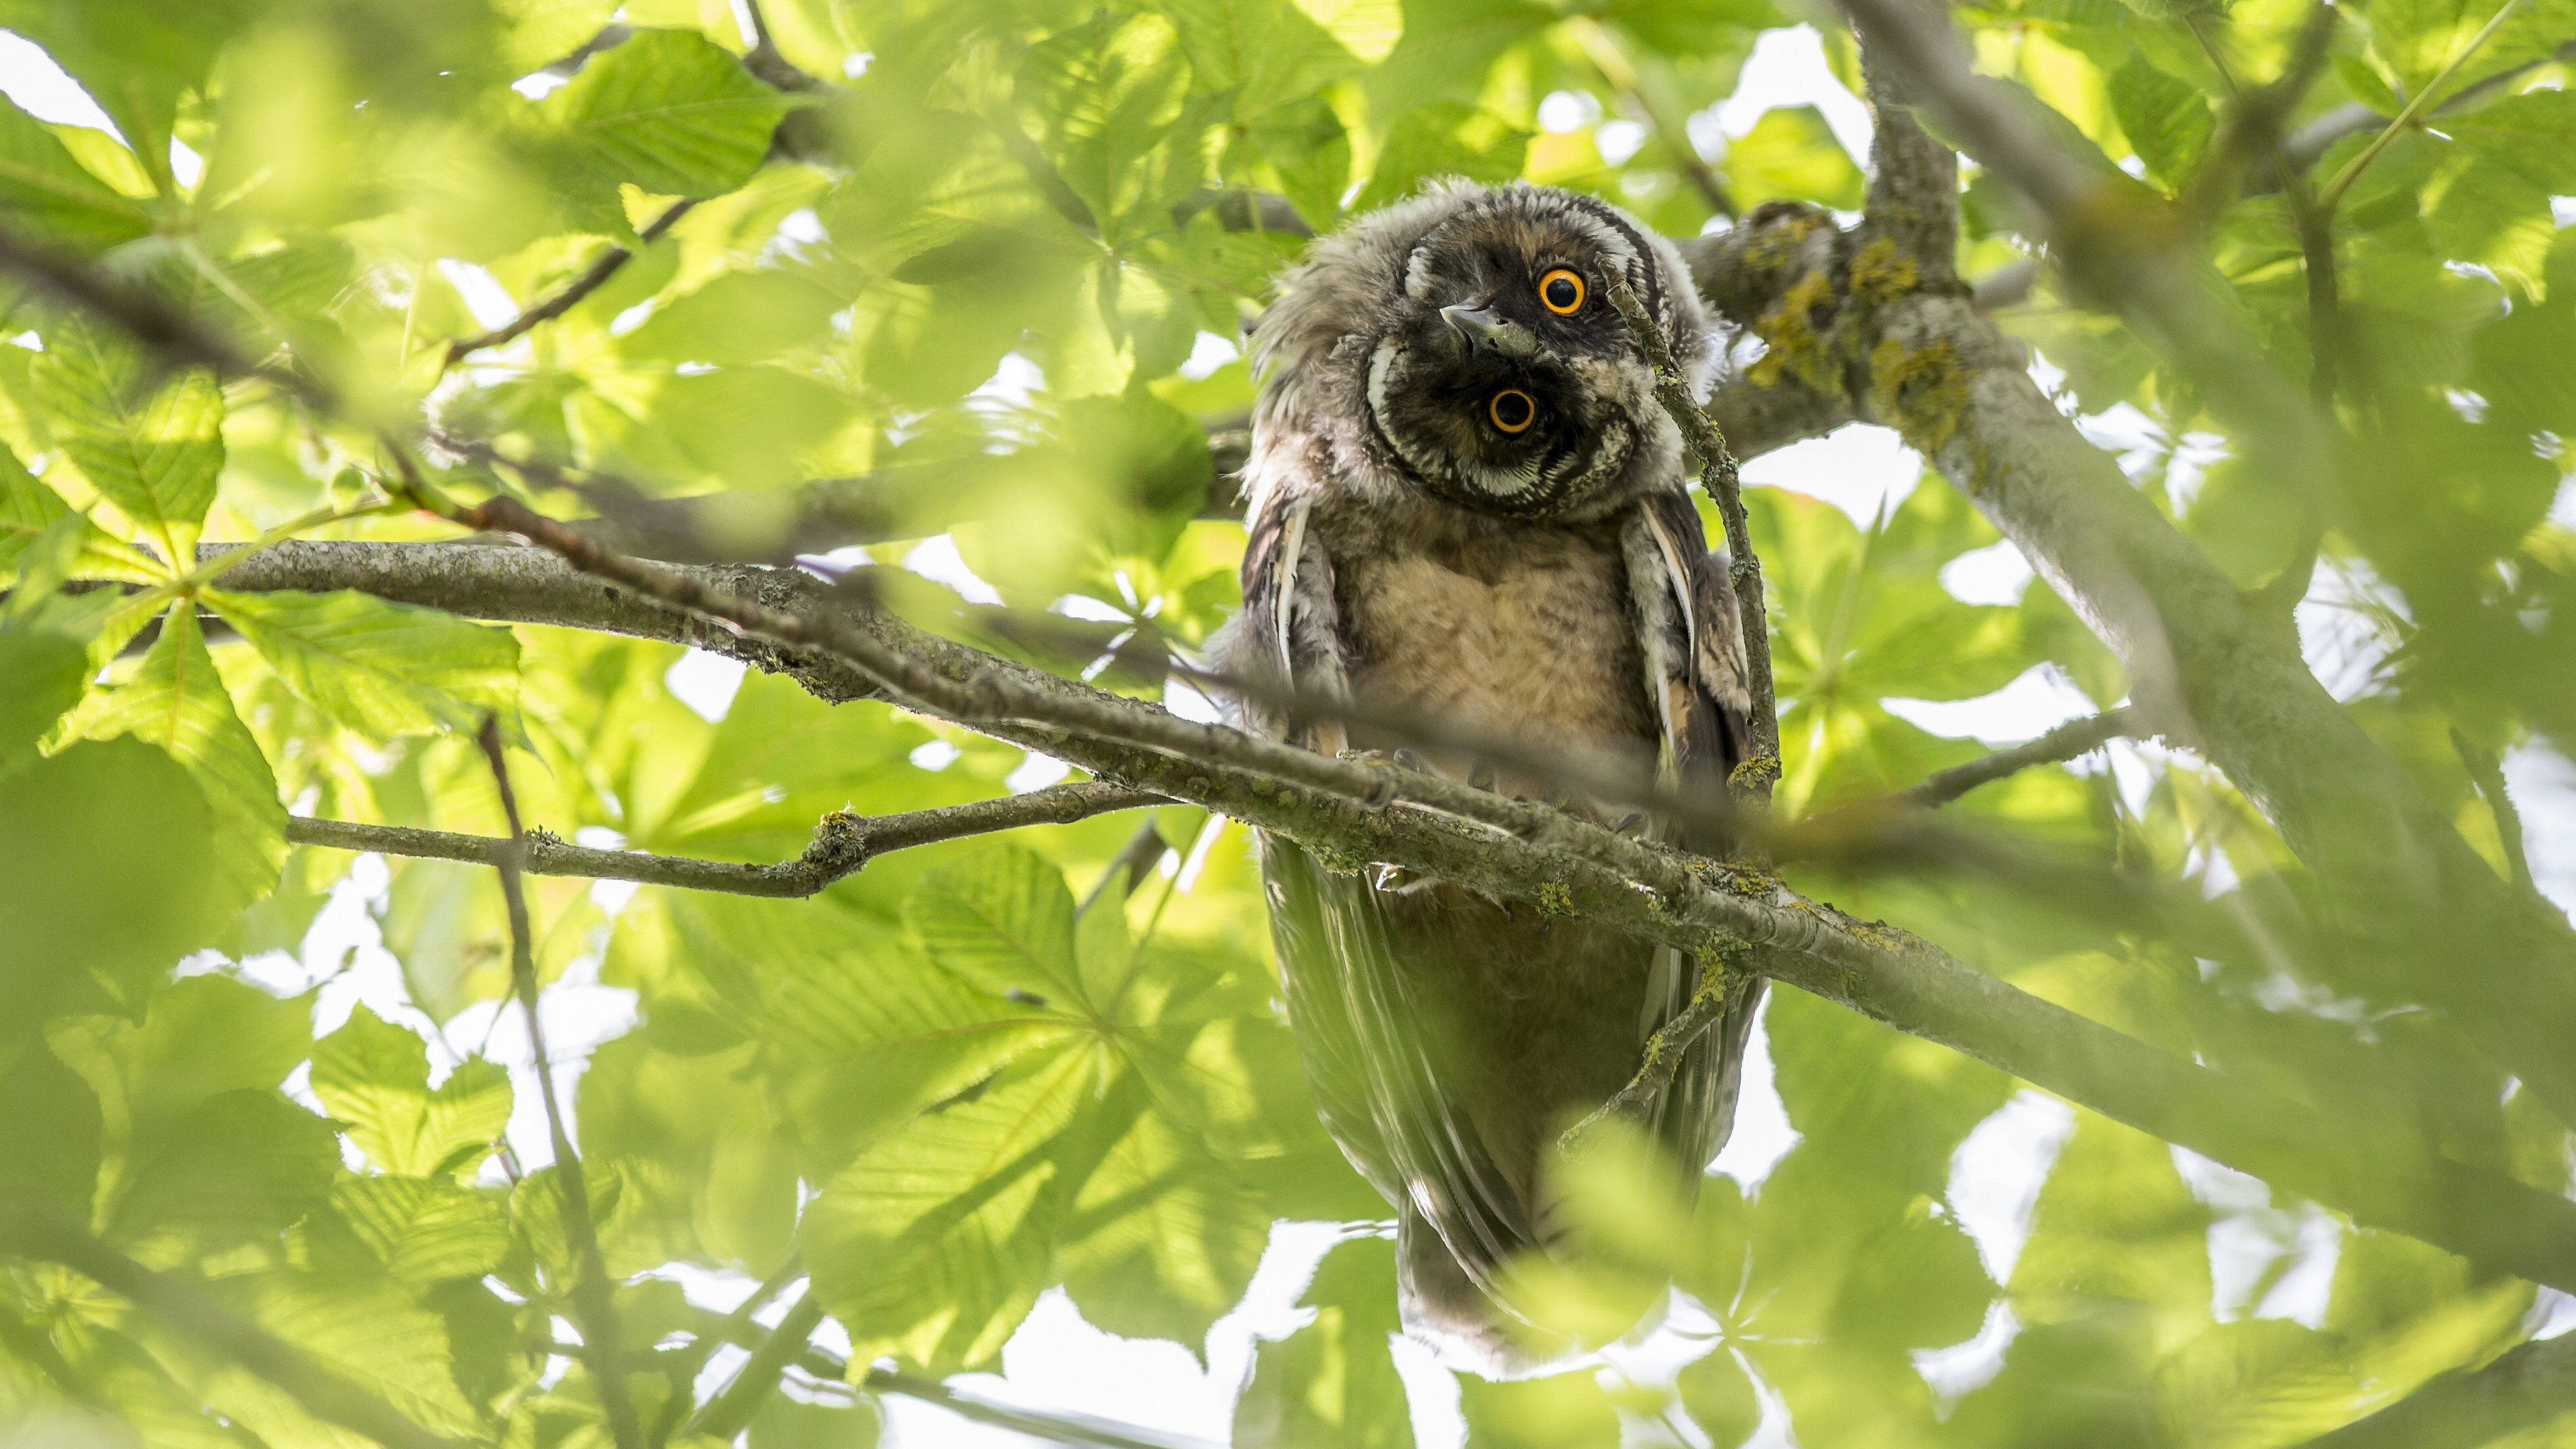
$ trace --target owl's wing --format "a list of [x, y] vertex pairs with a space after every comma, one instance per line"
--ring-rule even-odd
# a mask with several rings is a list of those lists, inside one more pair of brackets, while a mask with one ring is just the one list
[[[1656, 707], [1661, 735], [1660, 766], [1668, 782], [1719, 790], [1751, 751], [1749, 672], [1725, 555], [1709, 552], [1702, 520], [1686, 493], [1652, 494], [1624, 526], [1622, 540], [1648, 695]], [[1694, 1173], [1715, 1158], [1730, 1133], [1745, 1046], [1764, 991], [1759, 977], [1727, 982], [1730, 995], [1718, 1020], [1696, 1038], [1662, 1094], [1648, 1109], [1648, 1125]], [[1640, 1025], [1642, 1041], [1686, 1009], [1696, 974], [1683, 954], [1669, 947], [1659, 950]], [[1695, 848], [1719, 850], [1729, 842], [1686, 838]]]
[[[1488, 1289], [1505, 1258], [1536, 1243], [1519, 1195], [1489, 1157], [1455, 1087], [1445, 1081], [1417, 1026], [1426, 1017], [1395, 951], [1379, 895], [1364, 875], [1330, 869], [1290, 841], [1265, 835], [1262, 861], [1286, 1000], [1319, 1114], [1352, 1163], [1391, 1203], [1408, 1206], [1433, 1226], [1478, 1288]], [[1301, 688], [1340, 694], [1347, 681], [1329, 558], [1307, 531], [1306, 503], [1272, 496], [1252, 518], [1243, 575], [1245, 626], [1259, 664]], [[1267, 732], [1321, 751], [1341, 748], [1338, 724], [1283, 716], [1260, 721]]]

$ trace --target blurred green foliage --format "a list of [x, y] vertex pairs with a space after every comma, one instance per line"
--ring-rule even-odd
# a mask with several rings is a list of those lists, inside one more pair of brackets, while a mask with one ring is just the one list
[[[1242, 533], [1214, 504], [1208, 430], [1241, 425], [1254, 382], [1230, 352], [1303, 238], [1443, 174], [1597, 189], [1675, 236], [1713, 220], [1675, 148], [1694, 146], [1733, 201], [1860, 206], [1863, 172], [1813, 106], [1780, 106], [1698, 138], [1640, 131], [1734, 95], [1761, 33], [1813, 20], [1837, 75], [1858, 82], [1850, 39], [1825, 15], [1754, 0], [1539, 5], [1502, 0], [764, 0], [760, 53], [731, 0], [0, 0], [0, 24], [39, 45], [97, 100], [107, 128], [0, 110], [0, 223], [185, 305], [251, 351], [313, 370], [373, 409], [673, 496], [721, 495], [715, 543], [794, 515], [810, 479], [862, 480], [879, 518], [864, 561], [893, 566], [939, 538], [1005, 603], [1085, 619], [1083, 647], [1028, 641], [927, 583], [885, 597], [956, 632], [1139, 692], [1109, 641], [1199, 642], [1232, 610]], [[48, 1203], [151, 1267], [176, 1271], [441, 1434], [508, 1445], [606, 1444], [599, 1382], [552, 1343], [573, 1268], [557, 1173], [499, 1149], [526, 1085], [483, 1051], [510, 979], [501, 897], [482, 866], [399, 859], [371, 897], [340, 853], [286, 845], [288, 813], [492, 835], [502, 820], [472, 729], [497, 715], [531, 824], [662, 853], [762, 862], [795, 855], [828, 812], [890, 813], [996, 796], [1024, 756], [947, 726], [754, 676], [704, 714], [672, 646], [539, 627], [495, 628], [362, 595], [233, 591], [201, 540], [438, 537], [383, 507], [378, 440], [265, 386], [170, 368], [115, 332], [9, 290], [0, 393], [0, 1191]], [[1384, 1208], [1321, 1134], [1279, 1009], [1245, 832], [1179, 807], [1151, 814], [1165, 869], [1110, 874], [1140, 823], [1120, 816], [891, 855], [808, 903], [531, 883], [540, 978], [632, 992], [639, 1024], [590, 1055], [572, 1105], [646, 1421], [694, 1383], [707, 1321], [656, 1268], [775, 1274], [797, 1254], [856, 1353], [938, 1373], [985, 1368], [1049, 1288], [1109, 1332], [1202, 1346], [1285, 1218], [1356, 1223], [1302, 1290], [1303, 1327], [1259, 1344], [1233, 1420], [1243, 1446], [1410, 1444]], [[1589, 1160], [1572, 1207], [1591, 1257], [1529, 1276], [1555, 1327], [1615, 1338], [1649, 1308], [1662, 1362], [1460, 1388], [1476, 1444], [1741, 1443], [1765, 1426], [1804, 1445], [2290, 1445], [2524, 1337], [2533, 1291], [2408, 1241], [2342, 1227], [2323, 1250], [2126, 1127], [2078, 1113], [2009, 1261], [1962, 1231], [1960, 1148], [2014, 1098], [1995, 1070], [1786, 992], [1766, 1020], [1793, 1145], [1753, 1190], [1720, 1176], [1688, 1207], [1628, 1143]], [[2550, 198], [2576, 191], [2576, 107], [2557, 85], [2576, 4], [2526, 5], [2461, 75], [2507, 77], [2386, 148], [2345, 197], [2338, 233], [2353, 405], [2394, 422], [2359, 479], [2373, 527], [2327, 546], [2368, 660], [2353, 706], [2501, 865], [2502, 840], [2444, 734], [2565, 749], [2576, 726], [2575, 535], [2548, 517], [2576, 425], [2576, 259]], [[2368, 1013], [2345, 982], [2254, 958], [2204, 959], [2010, 892], [1885, 876], [1802, 881], [2056, 1002], [2295, 1094], [2367, 1102], [2468, 1159], [2564, 1188], [2566, 1133], [2441, 1021]], [[1979, 698], [2040, 670], [2108, 706], [2128, 688], [2117, 663], [2044, 585], [1971, 606], [1941, 580], [1998, 535], [1931, 477], [1866, 526], [1803, 494], [1758, 490], [1752, 526], [1770, 578], [1790, 813], [1873, 797], [1980, 752], [1908, 720], [1909, 702]], [[2198, 175], [2239, 84], [2278, 70], [2302, 8], [2033, 0], [1958, 10], [1983, 64], [2053, 106], [2071, 143], [2168, 195]], [[59, 1266], [0, 1258], [0, 1434], [86, 1412], [100, 1443], [293, 1448], [351, 1442], [263, 1381]], [[2061, 374], [2068, 409], [2140, 418], [2139, 486], [2245, 586], [2282, 569], [2307, 523], [2287, 485], [2227, 461], [2192, 387], [2122, 329], [2043, 287], [2003, 315]], [[2226, 781], [2182, 755], [2023, 773], [1956, 808], [2025, 836], [2186, 881], [2257, 925], [2298, 893], [2289, 853]], [[2393, 113], [2485, 22], [2475, 6], [2379, 0], [2353, 7], [2294, 126], [2356, 101]], [[2312, 339], [2295, 227], [2277, 193], [2217, 210], [2207, 277], [2302, 375]], [[393, 1005], [342, 1012], [364, 969], [287, 959], [334, 896], [369, 916], [401, 972]], [[858, 1404], [771, 1397], [748, 1424], [755, 1449], [873, 1444], [878, 1418]], [[1961, 270], [1974, 277], [2027, 254], [2009, 199], [1972, 175]], [[447, 347], [555, 294], [614, 248], [633, 255], [554, 320], [457, 363]], [[2295, 1319], [2261, 1305], [2292, 1266], [2332, 1279]], [[2256, 1284], [2222, 1302], [2212, 1260], [2233, 1254]], [[2350, 163], [2367, 127], [2327, 149], [2320, 176]]]

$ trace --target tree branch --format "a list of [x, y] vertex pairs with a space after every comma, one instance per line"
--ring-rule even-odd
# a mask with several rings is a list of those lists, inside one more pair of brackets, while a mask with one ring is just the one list
[[681, 1432], [681, 1437], [704, 1436], [728, 1443], [748, 1425], [762, 1401], [774, 1390], [782, 1374], [822, 1321], [825, 1313], [810, 1284], [807, 1291], [786, 1313], [779, 1324], [754, 1350], [724, 1389], [695, 1413]]
[[[2291, 634], [2257, 608], [2128, 481], [2112, 458], [2086, 441], [2029, 378], [2016, 349], [1962, 299], [1926, 289], [1878, 305], [1854, 348], [1906, 372], [1897, 387], [1879, 367], [1870, 401], [2007, 536], [2129, 667], [2133, 696], [2244, 789], [2325, 887], [2326, 914], [2350, 945], [2359, 986], [2383, 1000], [2428, 1000], [2449, 1008], [2567, 1122], [2576, 1110], [2576, 933], [2564, 917], [2501, 881], [2429, 798], [2310, 674]], [[2246, 442], [2249, 460], [2331, 500], [2336, 446], [2305, 395], [2286, 381], [2159, 248], [2163, 227], [2117, 189], [2055, 151], [2010, 98], [1969, 73], [1944, 13], [1900, 0], [1845, 0], [1846, 7], [1971, 149], [2052, 218], [2051, 249], [2065, 267], [2121, 299], [2150, 341], [2203, 379], [2205, 395]], [[2421, 971], [2420, 961], [2457, 962], [2456, 969]]]
[[512, 981], [525, 1016], [539, 1092], [548, 1124], [561, 1199], [563, 1228], [577, 1259], [578, 1274], [570, 1290], [609, 1428], [618, 1449], [644, 1449], [641, 1428], [623, 1371], [624, 1343], [613, 1291], [599, 1246], [583, 1164], [566, 1129], [545, 1044], [531, 944], [532, 930], [521, 876], [529, 845], [522, 829], [496, 716], [485, 716], [478, 739], [492, 772], [510, 836], [494, 860], [505, 899], [511, 940]]
[[[1193, 733], [1166, 737], [1143, 723], [1163, 712], [928, 636], [880, 612], [864, 611], [793, 630], [798, 638], [866, 636], [870, 651], [901, 652], [919, 673], [1014, 704], [961, 721], [988, 734], [1045, 751], [1134, 789], [1195, 803], [1289, 837], [1333, 861], [1388, 862], [1542, 910], [1583, 915], [1625, 932], [1695, 952], [1752, 942], [1755, 970], [1982, 1060], [2096, 1110], [2378, 1225], [2409, 1233], [2504, 1270], [2576, 1290], [2576, 1204], [2441, 1156], [2421, 1140], [2392, 1143], [2387, 1124], [2349, 1121], [2184, 1061], [1996, 981], [1905, 933], [1863, 923], [1787, 890], [1775, 878], [1674, 855], [1554, 811], [1459, 788], [1482, 805], [1474, 817], [1415, 801], [1414, 772], [1310, 756], [1305, 780], [1269, 773], [1273, 758], [1193, 745], [1199, 730], [1220, 741], [1234, 732], [1171, 721]], [[232, 572], [233, 586], [391, 587], [388, 596], [474, 614], [675, 639], [790, 673], [824, 698], [840, 701], [876, 695], [872, 675], [827, 649], [744, 636], [622, 587], [584, 577], [536, 550], [464, 546], [289, 544]], [[737, 622], [849, 606], [809, 574], [751, 568], [690, 570], [688, 594]], [[1057, 701], [1085, 700], [1084, 719], [1125, 719], [1095, 733], [1066, 728]], [[325, 560], [364, 565], [334, 575]]]
[[[547, 299], [526, 309], [503, 325], [473, 336], [452, 340], [447, 346], [440, 370], [451, 368], [473, 352], [506, 345], [544, 323], [559, 317], [610, 281], [636, 254], [622, 245], [610, 245], [582, 273]], [[683, 198], [673, 203], [637, 234], [640, 245], [648, 247], [661, 238], [697, 203], [695, 198]]]
[[10, 1251], [66, 1265], [155, 1316], [156, 1321], [277, 1387], [315, 1418], [354, 1431], [390, 1449], [463, 1449], [458, 1444], [417, 1425], [387, 1403], [297, 1347], [233, 1312], [186, 1280], [153, 1271], [40, 1204], [0, 1194], [0, 1240]]
[[[767, 866], [576, 846], [541, 828], [526, 834], [519, 867], [530, 874], [634, 881], [645, 884], [759, 897], [804, 898], [860, 870], [876, 857], [896, 850], [1039, 824], [1068, 824], [1099, 814], [1166, 803], [1160, 797], [1088, 780], [981, 802], [873, 817], [837, 812], [819, 823], [812, 846], [793, 859]], [[288, 821], [287, 837], [293, 844], [497, 866], [522, 850], [509, 839], [295, 816]]]
[[2134, 709], [2122, 708], [2071, 721], [2027, 742], [1933, 774], [1922, 781], [1887, 797], [1890, 804], [1935, 809], [1981, 786], [2035, 766], [2069, 761], [2103, 746], [2111, 740], [2137, 734], [2141, 723]]

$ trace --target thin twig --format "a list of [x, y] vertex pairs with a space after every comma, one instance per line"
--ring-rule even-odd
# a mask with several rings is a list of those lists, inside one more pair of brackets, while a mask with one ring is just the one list
[[[540, 303], [526, 309], [499, 327], [470, 337], [453, 340], [447, 346], [440, 370], [451, 368], [471, 353], [508, 344], [541, 324], [561, 316], [604, 285], [635, 256], [635, 252], [621, 245], [610, 245], [572, 281]], [[648, 246], [662, 238], [696, 203], [696, 198], [683, 198], [673, 203], [637, 234], [640, 245]]]
[[522, 876], [528, 851], [496, 717], [487, 714], [477, 738], [490, 766], [510, 834], [508, 846], [495, 860], [510, 923], [513, 982], [526, 1019], [535, 1073], [550, 1133], [561, 1196], [563, 1227], [578, 1260], [571, 1292], [604, 1412], [617, 1449], [642, 1449], [641, 1429], [623, 1372], [623, 1342], [613, 1291], [599, 1244], [584, 1169], [565, 1124], [552, 1075], [541, 1022], [529, 914]]
[[1635, 1119], [1658, 1099], [1671, 1082], [1691, 1045], [1730, 1012], [1744, 1007], [1762, 979], [1756, 971], [1728, 962], [1720, 952], [1702, 953], [1691, 999], [1683, 1010], [1653, 1034], [1641, 1050], [1639, 1067], [1626, 1085], [1557, 1139], [1560, 1152], [1577, 1153], [1598, 1124], [1613, 1118]]
[[2141, 723], [2134, 707], [2122, 707], [2069, 722], [2052, 729], [2037, 738], [1936, 773], [1885, 798], [1888, 804], [1929, 809], [1940, 807], [1981, 786], [2035, 766], [2066, 762], [2106, 745], [2112, 739], [2135, 736]]
[[504, 838], [304, 817], [289, 818], [290, 843], [413, 858], [441, 859], [496, 866], [515, 854], [527, 874], [614, 880], [759, 897], [805, 898], [864, 868], [877, 856], [911, 847], [1041, 824], [1068, 824], [1100, 814], [1168, 803], [1161, 797], [1097, 781], [1081, 781], [992, 800], [872, 817], [837, 811], [818, 824], [813, 843], [797, 857], [767, 866], [576, 846], [541, 828], [529, 830], [520, 846]]
[[2511, 800], [2498, 756], [2471, 741], [2457, 726], [2450, 729], [2450, 737], [2475, 786], [2488, 804], [2515, 883], [2524, 890], [2534, 890], [2534, 881], [2527, 855], [2524, 830], [2517, 808]]
[[293, 1344], [233, 1312], [187, 1280], [149, 1269], [40, 1203], [12, 1196], [0, 1196], [0, 1248], [66, 1265], [150, 1313], [160, 1323], [275, 1386], [315, 1418], [356, 1432], [390, 1449], [463, 1449], [457, 1444], [414, 1423], [389, 1404]]
[[1702, 464], [1701, 485], [1719, 508], [1728, 541], [1731, 585], [1736, 598], [1752, 697], [1750, 711], [1754, 756], [1738, 768], [1736, 783], [1754, 803], [1765, 803], [1781, 769], [1773, 676], [1761, 563], [1753, 548], [1740, 490], [1737, 464], [1715, 424], [1696, 404], [1669, 341], [1625, 281], [1613, 280], [1605, 293], [1645, 353], [1652, 369], [1656, 396]]
[[737, 1305], [721, 1322], [717, 1332], [696, 1334], [685, 1350], [671, 1352], [665, 1374], [671, 1387], [648, 1435], [651, 1449], [662, 1449], [691, 1407], [696, 1377], [719, 1347], [740, 1329], [756, 1325], [756, 1314], [806, 1272], [801, 1253], [791, 1252], [785, 1262]]
[[751, 1355], [721, 1392], [698, 1409], [681, 1431], [681, 1438], [703, 1436], [728, 1443], [747, 1426], [763, 1400], [774, 1390], [781, 1376], [825, 1317], [818, 1297], [809, 1281], [807, 1290]]
[[2506, 0], [2479, 32], [2409, 99], [2404, 108], [2377, 136], [2339, 172], [2319, 196], [2322, 203], [2330, 208], [2337, 204], [2362, 171], [2394, 140], [2414, 124], [2443, 85], [2521, 7], [2525, 0]]
[[1725, 183], [1697, 150], [1688, 133], [1686, 119], [1672, 107], [1656, 86], [1645, 80], [1621, 39], [1596, 20], [1577, 18], [1572, 33], [1611, 90], [1654, 134], [1682, 173], [1712, 210], [1734, 221], [1742, 212]]
[[[873, 1394], [892, 1394], [936, 1405], [973, 1422], [989, 1424], [1043, 1440], [1106, 1449], [1220, 1449], [1199, 1437], [1154, 1430], [1071, 1411], [1023, 1409], [997, 1404], [958, 1393], [944, 1384], [876, 1365], [854, 1378], [846, 1358], [806, 1341], [792, 1345], [791, 1362], [798, 1369], [825, 1383], [846, 1385]], [[733, 1343], [757, 1352], [779, 1336], [754, 1322], [736, 1326], [710, 1325], [707, 1331], [725, 1333]]]

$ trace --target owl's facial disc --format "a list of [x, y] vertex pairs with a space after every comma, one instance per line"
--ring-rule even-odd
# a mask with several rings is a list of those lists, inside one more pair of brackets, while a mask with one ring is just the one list
[[1547, 516], [1576, 505], [1622, 468], [1635, 435], [1603, 372], [1616, 356], [1595, 356], [1590, 333], [1599, 329], [1588, 280], [1573, 266], [1494, 266], [1488, 257], [1458, 257], [1466, 285], [1441, 287], [1428, 297], [1412, 298], [1369, 358], [1367, 397], [1378, 435], [1427, 492], [1464, 508], [1519, 517]]

